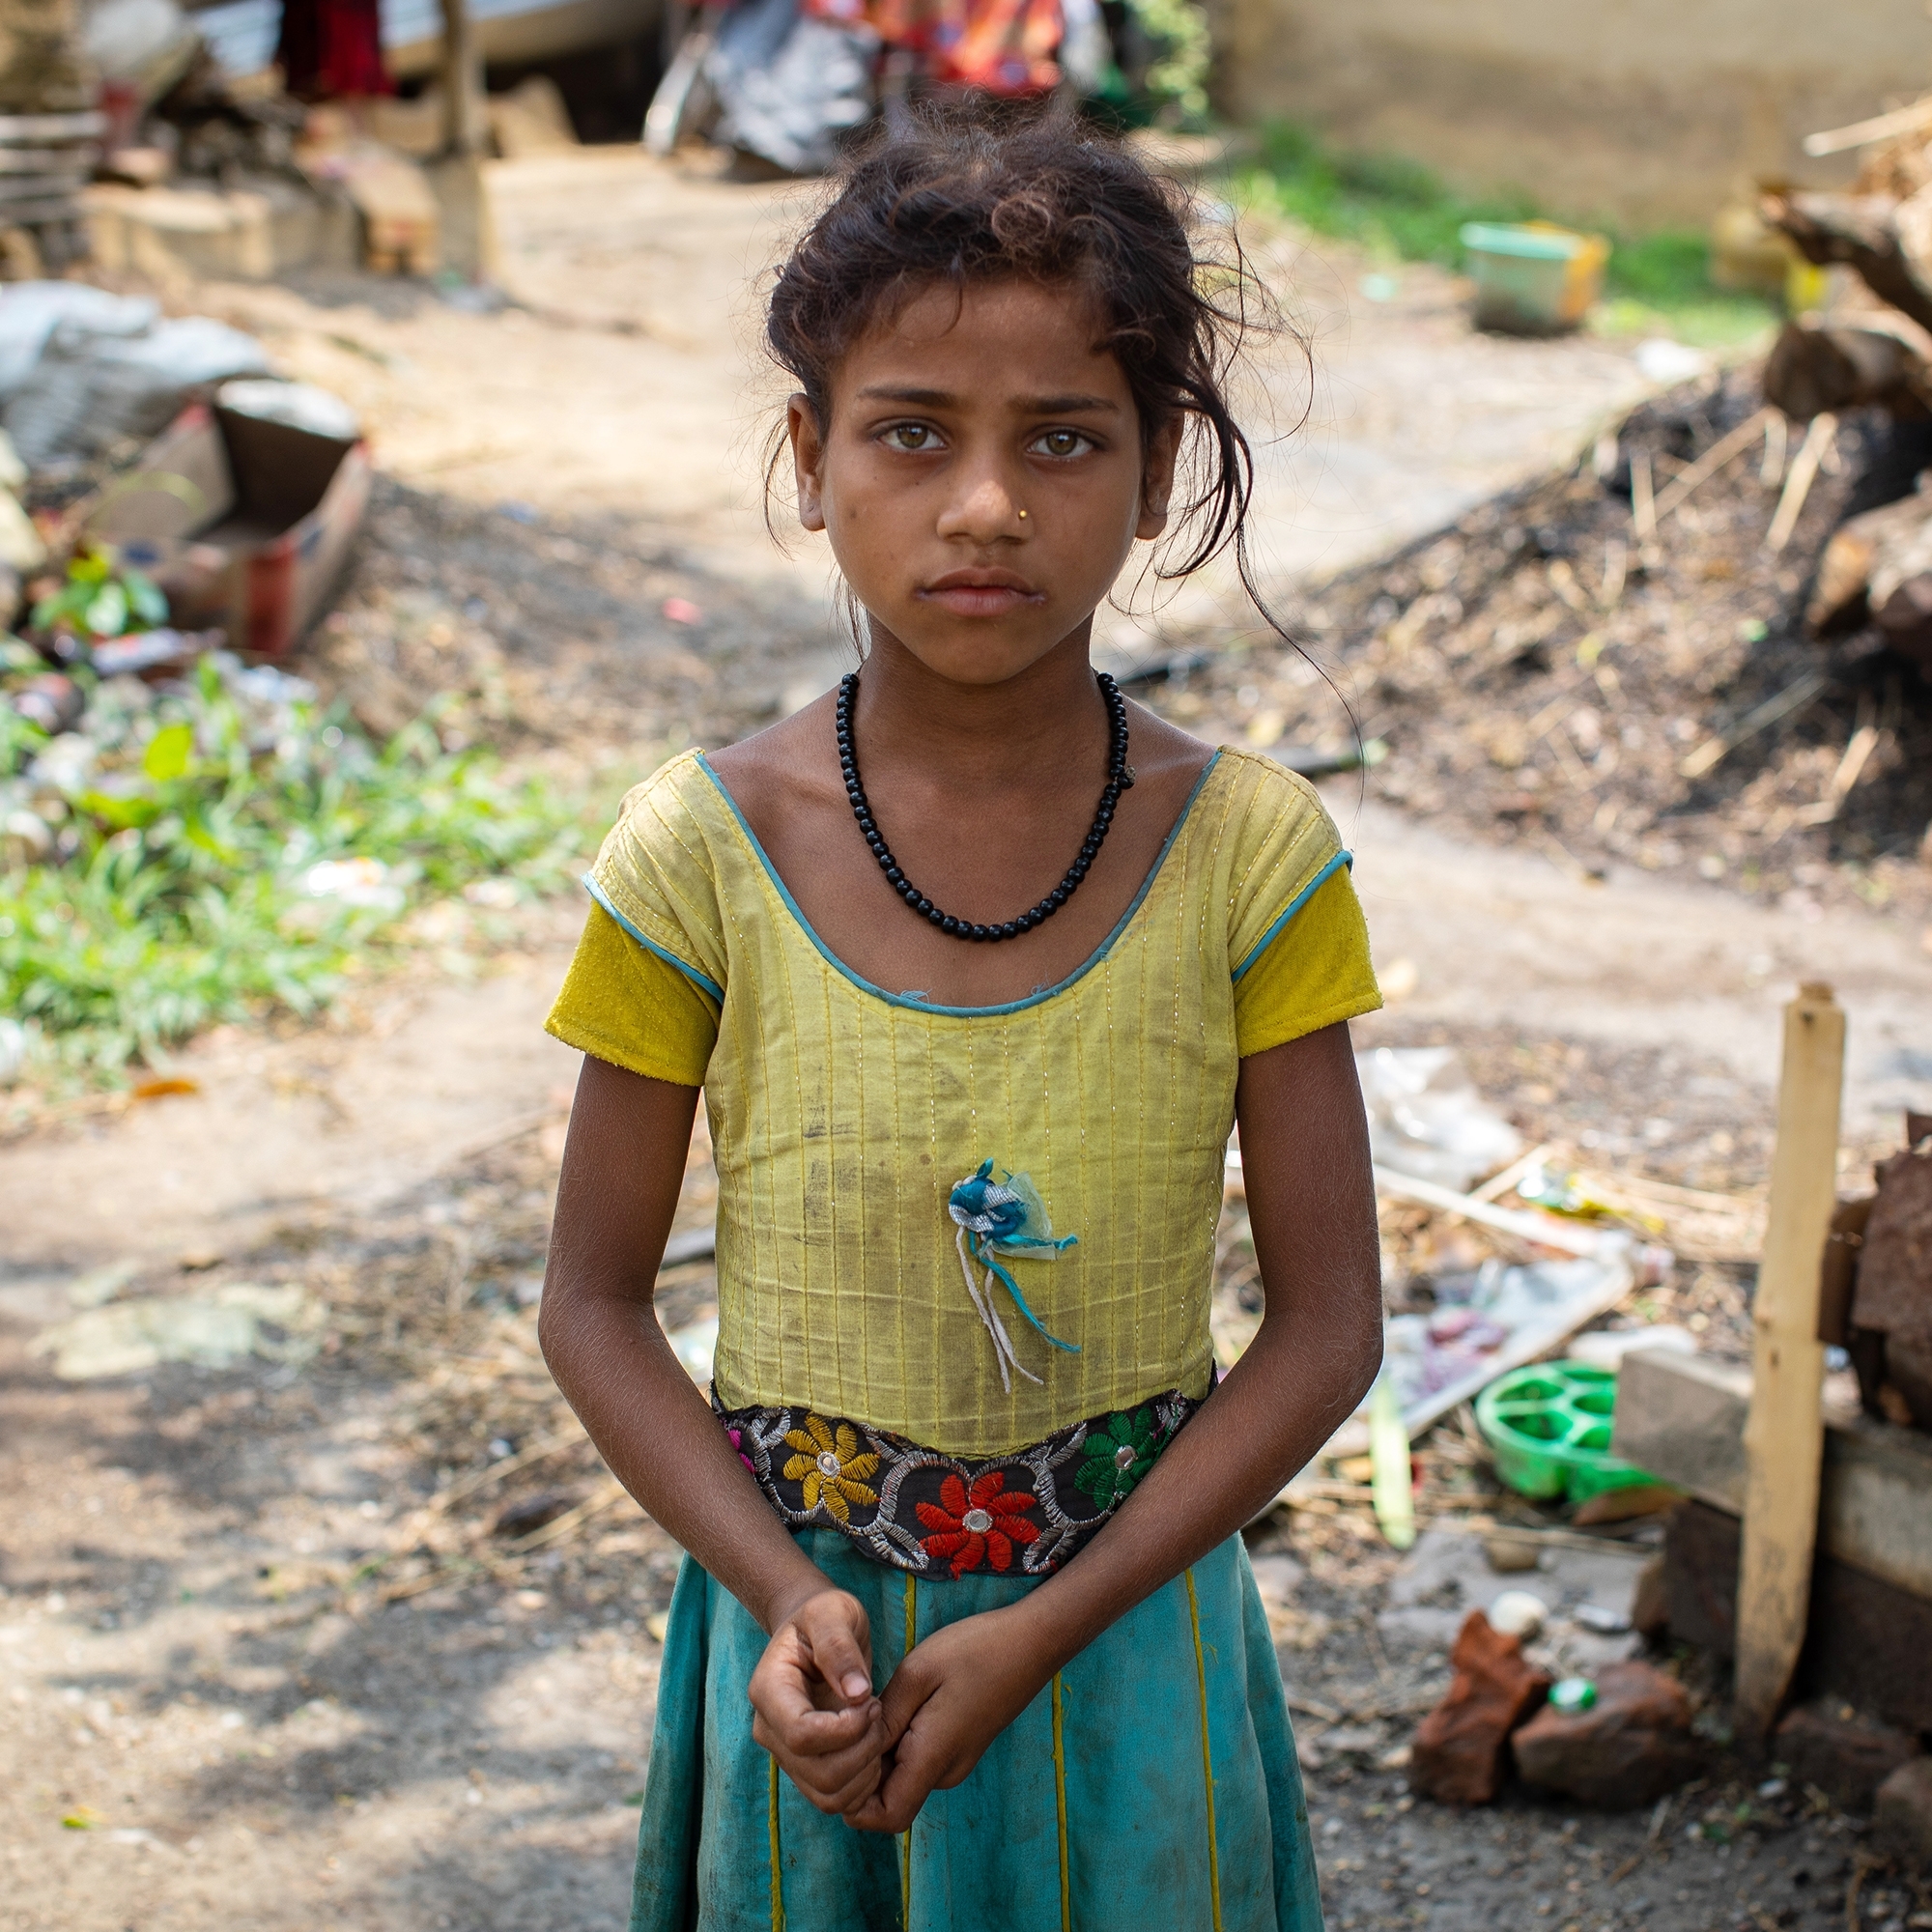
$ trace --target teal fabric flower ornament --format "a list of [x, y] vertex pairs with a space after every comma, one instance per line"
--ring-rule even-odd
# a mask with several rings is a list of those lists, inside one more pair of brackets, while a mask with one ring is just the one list
[[[994, 1301], [994, 1281], [1002, 1283], [1024, 1320], [1056, 1349], [1079, 1353], [1079, 1347], [1052, 1335], [1033, 1313], [1012, 1274], [998, 1258], [1002, 1255], [1052, 1260], [1078, 1240], [1074, 1235], [1055, 1237], [1046, 1207], [1027, 1175], [1007, 1173], [1002, 1183], [991, 1179], [993, 1162], [989, 1159], [952, 1189], [948, 1210], [957, 1229], [956, 1242], [969, 1295], [994, 1345], [1004, 1391], [1010, 1392], [1009, 1368], [1038, 1384], [1042, 1378], [1021, 1365]], [[985, 1270], [983, 1284], [976, 1280], [975, 1264]]]

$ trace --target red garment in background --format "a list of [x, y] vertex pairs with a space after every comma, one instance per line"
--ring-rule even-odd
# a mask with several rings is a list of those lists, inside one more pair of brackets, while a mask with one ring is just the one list
[[390, 94], [394, 88], [382, 60], [379, 0], [284, 0], [276, 57], [288, 94], [306, 101]]
[[804, 14], [839, 23], [868, 25], [888, 47], [907, 48], [920, 56], [926, 74], [934, 80], [975, 87], [996, 95], [1016, 96], [1049, 91], [1059, 83], [1060, 70], [1052, 57], [1065, 35], [1061, 0], [801, 0]]

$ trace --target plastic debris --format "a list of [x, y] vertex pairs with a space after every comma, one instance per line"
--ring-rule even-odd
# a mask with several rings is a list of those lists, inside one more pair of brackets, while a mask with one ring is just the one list
[[1480, 1098], [1459, 1055], [1449, 1048], [1379, 1048], [1357, 1056], [1357, 1067], [1368, 1111], [1372, 1155], [1378, 1167], [1463, 1192], [1482, 1178], [1505, 1166], [1522, 1151], [1521, 1137], [1508, 1122]]
[[1488, 1611], [1489, 1624], [1497, 1633], [1528, 1640], [1540, 1632], [1548, 1616], [1548, 1607], [1541, 1598], [1527, 1591], [1508, 1590], [1498, 1596]]
[[1688, 1329], [1675, 1324], [1661, 1323], [1629, 1329], [1593, 1331], [1577, 1336], [1568, 1348], [1569, 1358], [1595, 1368], [1615, 1370], [1630, 1353], [1651, 1350], [1689, 1355], [1699, 1352], [1698, 1339]]
[[34, 1358], [51, 1357], [55, 1375], [66, 1380], [91, 1380], [145, 1372], [168, 1361], [209, 1368], [229, 1368], [251, 1354], [297, 1366], [314, 1354], [327, 1311], [298, 1285], [275, 1287], [239, 1282], [205, 1294], [149, 1297], [107, 1303], [43, 1331], [28, 1348]]
[[1597, 1696], [1596, 1687], [1588, 1678], [1570, 1677], [1559, 1680], [1551, 1689], [1547, 1699], [1549, 1705], [1564, 1713], [1573, 1713], [1589, 1709], [1595, 1704]]
[[1386, 1541], [1395, 1549], [1407, 1550], [1416, 1540], [1410, 1444], [1393, 1384], [1385, 1377], [1378, 1379], [1371, 1401], [1371, 1447], [1373, 1506]]

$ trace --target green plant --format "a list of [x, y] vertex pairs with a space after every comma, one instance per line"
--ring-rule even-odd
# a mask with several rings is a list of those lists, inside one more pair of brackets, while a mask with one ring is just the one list
[[[1520, 221], [1548, 213], [1525, 194], [1465, 195], [1452, 188], [1426, 166], [1402, 156], [1351, 154], [1333, 148], [1306, 128], [1277, 123], [1265, 131], [1259, 162], [1237, 171], [1231, 184], [1240, 200], [1285, 216], [1315, 232], [1354, 242], [1386, 262], [1426, 261], [1453, 269], [1463, 261], [1460, 231], [1466, 221]], [[1710, 244], [1701, 233], [1684, 230], [1629, 231], [1582, 220], [1572, 225], [1603, 229], [1612, 242], [1600, 326], [1617, 333], [1667, 328], [1690, 341], [1717, 343], [1748, 337], [1775, 320], [1773, 307], [1758, 298], [1716, 291], [1709, 282]]]
[[1145, 87], [1161, 118], [1174, 118], [1189, 128], [1205, 121], [1208, 109], [1207, 81], [1211, 52], [1209, 28], [1206, 13], [1191, 0], [1128, 0], [1136, 16], [1159, 51], [1146, 72]]
[[[320, 714], [296, 683], [214, 656], [202, 660], [188, 694], [118, 713], [109, 692], [99, 693], [88, 717], [89, 739], [51, 742], [0, 703], [0, 827], [37, 822], [55, 842], [0, 871], [0, 1008], [31, 1028], [40, 1059], [77, 1073], [109, 1074], [213, 1023], [276, 1009], [306, 1014], [327, 1004], [366, 958], [397, 944], [396, 925], [412, 905], [484, 880], [499, 882], [492, 902], [556, 888], [574, 872], [588, 836], [582, 806], [539, 779], [509, 774], [483, 751], [444, 752], [427, 717], [379, 749], [342, 713]], [[335, 872], [380, 880], [380, 890], [342, 894], [326, 862], [347, 860]]]
[[83, 545], [71, 556], [62, 587], [36, 603], [30, 617], [31, 629], [43, 633], [67, 632], [88, 638], [106, 639], [122, 636], [132, 629], [165, 624], [169, 612], [165, 597], [144, 574], [121, 561], [110, 548]]

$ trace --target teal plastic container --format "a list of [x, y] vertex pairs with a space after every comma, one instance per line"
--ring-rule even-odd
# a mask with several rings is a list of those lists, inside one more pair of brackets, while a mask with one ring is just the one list
[[1577, 327], [1601, 294], [1604, 266], [1610, 251], [1606, 240], [1541, 222], [1511, 224], [1471, 222], [1459, 231], [1476, 285], [1475, 321], [1479, 328], [1524, 334], [1552, 334]]
[[1566, 1497], [1574, 1503], [1606, 1491], [1650, 1483], [1656, 1479], [1609, 1453], [1616, 1394], [1616, 1373], [1572, 1360], [1532, 1365], [1507, 1373], [1479, 1394], [1476, 1404], [1477, 1425], [1494, 1454], [1498, 1476], [1521, 1494], [1540, 1499]]

